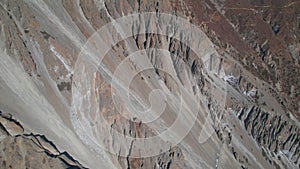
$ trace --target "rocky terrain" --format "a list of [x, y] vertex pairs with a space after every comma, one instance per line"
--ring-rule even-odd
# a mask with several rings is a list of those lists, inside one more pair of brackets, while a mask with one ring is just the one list
[[239, 0], [238, 2], [231, 0], [63, 0], [56, 1], [44, 0], [0, 0], [0, 94], [0, 168], [167, 168], [292, 168], [300, 168], [300, 68], [300, 37], [300, 2], [295, 0]]
[[37, 135], [30, 133], [24, 133], [24, 129], [19, 122], [14, 119], [10, 114], [1, 112], [0, 116], [1, 138], [1, 142], [0, 146], [1, 152], [1, 159], [0, 157], [1, 164], [1, 168], [84, 168], [66, 152], [59, 152], [55, 145], [44, 136], [42, 135]]

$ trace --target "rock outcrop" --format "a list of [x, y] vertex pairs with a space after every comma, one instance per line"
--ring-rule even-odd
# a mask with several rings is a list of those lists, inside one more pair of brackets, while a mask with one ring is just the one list
[[0, 112], [0, 116], [1, 120], [0, 124], [1, 128], [0, 132], [1, 132], [0, 152], [1, 152], [0, 160], [1, 168], [84, 168], [80, 163], [75, 160], [66, 152], [59, 152], [54, 144], [45, 137], [46, 136], [31, 134], [33, 133], [27, 134], [25, 133], [21, 124], [11, 116], [11, 114]]

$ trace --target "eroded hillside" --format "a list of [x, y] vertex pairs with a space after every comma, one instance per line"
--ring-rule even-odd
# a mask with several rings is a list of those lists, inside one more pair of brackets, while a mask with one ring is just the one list
[[299, 1], [256, 1], [182, 0], [74, 0], [51, 1], [33, 0], [0, 0], [0, 45], [1, 49], [0, 76], [0, 110], [11, 114], [1, 113], [1, 149], [0, 163], [3, 168], [66, 168], [70, 167], [87, 168], [300, 168], [299, 99], [299, 38], [300, 30]]

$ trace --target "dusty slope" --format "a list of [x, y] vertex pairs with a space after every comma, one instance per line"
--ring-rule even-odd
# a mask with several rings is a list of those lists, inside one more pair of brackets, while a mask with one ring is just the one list
[[[112, 1], [78, 1], [65, 0], [54, 3], [50, 1], [2, 1], [0, 8], [1, 21], [0, 104], [1, 110], [9, 111], [21, 122], [26, 131], [46, 135], [48, 139], [52, 140], [60, 151], [66, 151], [86, 167], [93, 168], [272, 168], [299, 168], [299, 159], [300, 143], [298, 115], [299, 103], [298, 89], [299, 45], [299, 32], [298, 21], [292, 20], [291, 26], [285, 29], [280, 26], [285, 19], [280, 18], [289, 7], [294, 19], [298, 17], [298, 2], [290, 2], [272, 5], [241, 2], [237, 7], [230, 1], [148, 1], [144, 0]], [[113, 23], [102, 33], [92, 36], [95, 32], [114, 19], [140, 12], [156, 12], [144, 22], [143, 17], [131, 18], [126, 23]], [[157, 135], [170, 128], [168, 134], [159, 136], [157, 142], [148, 142], [143, 139]], [[159, 17], [159, 11], [183, 17], [184, 19], [176, 23], [177, 17]], [[274, 9], [282, 12], [276, 23], [263, 18], [272, 18]], [[285, 63], [283, 57], [276, 51], [279, 47], [284, 50], [290, 61]], [[259, 12], [259, 17], [245, 16], [244, 10]], [[277, 45], [273, 48], [266, 48], [281, 41], [286, 38], [287, 45]], [[152, 156], [144, 156], [143, 151], [153, 147]], [[207, 131], [210, 139], [199, 139], [203, 131]], [[257, 25], [242, 22], [249, 17], [250, 22], [265, 22]], [[100, 56], [106, 54], [99, 66], [90, 61], [99, 61]], [[280, 71], [287, 65], [291, 66], [289, 70]], [[150, 48], [162, 49], [156, 50], [137, 51]], [[149, 111], [145, 114], [140, 112], [150, 107]], [[195, 23], [197, 30], [187, 23]], [[283, 32], [291, 27], [295, 31]], [[293, 73], [295, 78], [284, 76]], [[205, 124], [208, 115], [212, 120]], [[259, 26], [269, 24], [269, 28]], [[128, 90], [131, 100], [127, 99]], [[164, 111], [160, 117], [161, 107]], [[175, 123], [177, 128], [170, 127]], [[159, 119], [146, 123], [158, 117]]]

